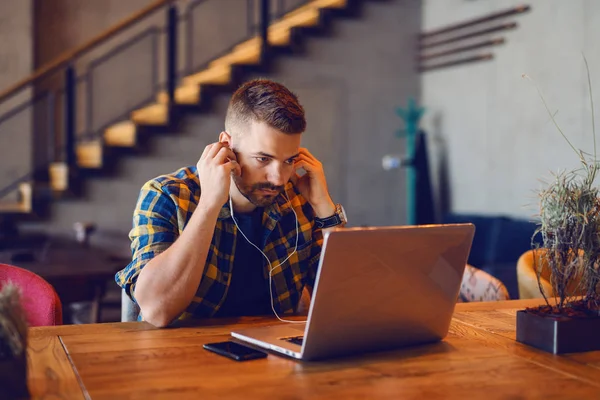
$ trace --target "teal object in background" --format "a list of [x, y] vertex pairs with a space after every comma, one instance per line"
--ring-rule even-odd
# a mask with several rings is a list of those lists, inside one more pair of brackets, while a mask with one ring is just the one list
[[406, 138], [406, 151], [407, 155], [406, 159], [407, 173], [407, 220], [409, 225], [415, 225], [417, 221], [416, 188], [417, 183], [416, 172], [416, 167], [414, 163], [416, 147], [416, 139], [419, 132], [419, 123], [421, 118], [425, 111], [425, 108], [417, 106], [415, 99], [411, 97], [408, 100], [408, 106], [404, 109], [399, 107], [396, 111], [398, 115], [402, 118], [405, 124], [405, 129], [397, 132], [397, 137], [402, 138]]

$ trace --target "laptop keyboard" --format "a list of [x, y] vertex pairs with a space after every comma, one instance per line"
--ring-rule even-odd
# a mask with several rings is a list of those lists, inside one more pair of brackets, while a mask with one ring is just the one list
[[302, 346], [303, 342], [303, 335], [298, 336], [281, 338], [281, 340], [284, 340], [292, 343], [298, 345]]

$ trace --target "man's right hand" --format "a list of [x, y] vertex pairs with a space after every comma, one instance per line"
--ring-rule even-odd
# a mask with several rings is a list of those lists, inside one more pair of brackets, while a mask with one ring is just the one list
[[221, 208], [228, 199], [232, 172], [239, 176], [241, 175], [241, 167], [237, 162], [235, 154], [229, 147], [227, 143], [217, 142], [206, 146], [197, 164], [197, 170], [202, 192], [201, 197], [201, 202], [206, 206], [210, 208]]

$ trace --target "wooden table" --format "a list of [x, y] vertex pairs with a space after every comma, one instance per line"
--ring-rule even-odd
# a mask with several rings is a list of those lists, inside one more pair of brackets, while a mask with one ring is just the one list
[[532, 300], [489, 303], [458, 303], [448, 337], [440, 343], [326, 362], [300, 362], [270, 354], [266, 359], [245, 362], [235, 362], [202, 349], [204, 343], [227, 340], [233, 324], [257, 326], [276, 323], [273, 318], [214, 319], [193, 327], [166, 329], [157, 329], [145, 323], [94, 324], [30, 329], [29, 353], [29, 387], [34, 398], [112, 399], [127, 398], [222, 399], [233, 398], [268, 399], [331, 398], [348, 399], [353, 398], [482, 399], [600, 399], [600, 352], [555, 356], [515, 342], [515, 310], [540, 303]]

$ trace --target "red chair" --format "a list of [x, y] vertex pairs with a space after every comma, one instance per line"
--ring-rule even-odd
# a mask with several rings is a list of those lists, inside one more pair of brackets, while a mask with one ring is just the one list
[[52, 286], [41, 277], [34, 273], [24, 269], [4, 264], [0, 264], [0, 289], [8, 280], [21, 289], [22, 305], [26, 313], [29, 326], [50, 326], [62, 324], [62, 308], [60, 300], [56, 292]]

